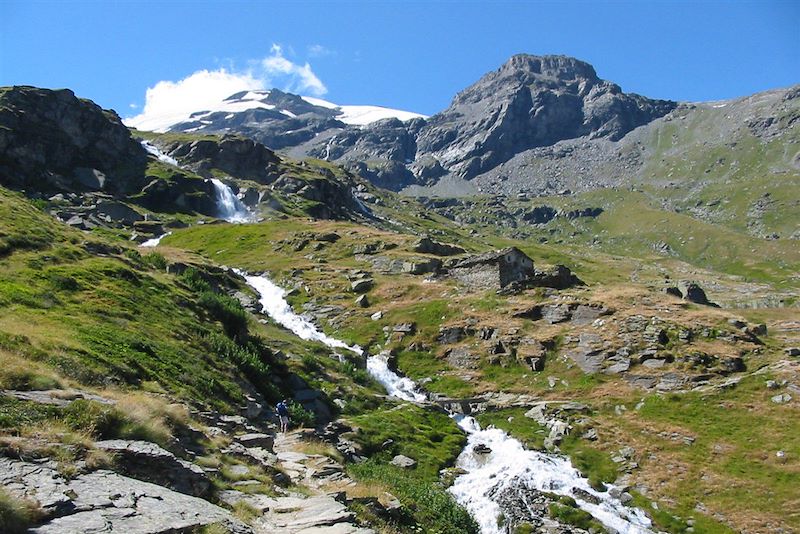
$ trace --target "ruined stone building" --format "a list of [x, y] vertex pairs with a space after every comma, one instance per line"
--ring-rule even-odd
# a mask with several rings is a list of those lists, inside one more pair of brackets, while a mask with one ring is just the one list
[[450, 267], [449, 271], [451, 275], [465, 285], [477, 289], [501, 289], [514, 282], [527, 280], [535, 274], [533, 260], [515, 247], [512, 247], [467, 258], [459, 261]]

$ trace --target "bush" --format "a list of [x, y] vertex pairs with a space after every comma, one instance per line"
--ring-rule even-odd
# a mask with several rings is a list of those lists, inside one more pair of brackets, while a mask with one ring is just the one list
[[179, 276], [180, 280], [190, 289], [198, 293], [211, 290], [211, 287], [206, 280], [204, 280], [198, 271], [192, 268], [188, 268]]
[[372, 379], [368, 372], [364, 369], [359, 368], [349, 362], [345, 362], [341, 364], [341, 371], [350, 377], [359, 385], [366, 386], [371, 383]]
[[271, 370], [270, 363], [272, 355], [258, 340], [250, 340], [243, 346], [226, 337], [212, 332], [205, 336], [205, 340], [211, 350], [235, 365], [247, 378], [267, 399], [275, 400], [281, 395], [271, 380]]
[[290, 421], [302, 428], [313, 428], [316, 422], [316, 418], [314, 413], [306, 409], [300, 404], [293, 403], [289, 405]]
[[168, 263], [165, 257], [159, 253], [154, 252], [141, 256], [144, 263], [156, 269], [164, 271], [167, 269]]
[[19, 499], [13, 496], [4, 488], [0, 486], [0, 532], [7, 534], [22, 534], [28, 531], [28, 528], [36, 523], [41, 515], [41, 510], [32, 502]]

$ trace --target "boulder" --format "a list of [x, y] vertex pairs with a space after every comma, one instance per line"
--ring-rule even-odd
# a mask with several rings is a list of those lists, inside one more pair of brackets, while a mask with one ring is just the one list
[[543, 307], [541, 311], [543, 319], [550, 324], [555, 324], [565, 322], [571, 319], [572, 315], [572, 311], [570, 305], [566, 304], [559, 304], [555, 305], [548, 305]]
[[167, 487], [179, 492], [197, 496], [204, 496], [210, 488], [210, 482], [205, 472], [198, 466], [190, 462], [179, 459], [170, 452], [153, 443], [143, 441], [123, 440], [102, 440], [94, 444], [96, 448], [110, 452], [116, 455], [118, 459], [118, 465], [122, 473], [135, 478]]
[[683, 298], [683, 294], [679, 288], [674, 286], [670, 286], [663, 289], [664, 293], [678, 298]]
[[196, 531], [211, 525], [220, 525], [222, 529], [233, 534], [252, 534], [252, 530], [232, 516], [230, 512], [199, 498], [176, 492], [158, 485], [138, 480], [105, 470], [101, 470], [67, 479], [59, 473], [55, 462], [32, 463], [0, 457], [0, 484], [14, 496], [33, 500], [39, 504], [44, 515], [42, 523], [28, 531], [33, 534], [82, 534], [88, 532], [117, 532], [129, 534], [145, 534]]
[[563, 265], [556, 265], [548, 271], [541, 271], [537, 270], [528, 283], [528, 285], [536, 287], [546, 287], [554, 289], [566, 289], [572, 287], [585, 285], [585, 283], [576, 276], [570, 269]]
[[416, 466], [417, 462], [413, 459], [403, 455], [396, 455], [391, 461], [390, 463], [398, 467], [405, 468], [412, 468]]
[[456, 343], [467, 337], [468, 333], [466, 328], [459, 326], [447, 326], [445, 327], [441, 327], [439, 331], [439, 335], [437, 338], [437, 342], [441, 344], [451, 344]]
[[317, 234], [314, 239], [321, 242], [325, 242], [332, 243], [338, 241], [340, 238], [340, 236], [334, 232], [328, 232], [330, 233]]
[[356, 298], [355, 300], [355, 304], [360, 307], [363, 308], [369, 307], [370, 304], [367, 295], [363, 294]]
[[369, 291], [373, 287], [374, 283], [373, 279], [366, 278], [364, 279], [359, 279], [351, 282], [351, 291], [358, 293], [363, 293]]
[[430, 273], [438, 273], [442, 266], [441, 260], [434, 258], [428, 259], [420, 259], [413, 261], [406, 261], [402, 262], [401, 272], [404, 273], [418, 275]]
[[426, 236], [421, 238], [412, 246], [412, 250], [417, 253], [430, 254], [441, 256], [451, 256], [465, 253], [464, 249], [460, 247], [452, 245], [440, 243], [432, 240]]
[[685, 300], [698, 304], [710, 306], [714, 306], [716, 305], [709, 301], [703, 289], [695, 282], [682, 282], [680, 288], [684, 295]]
[[787, 403], [792, 400], [792, 396], [787, 393], [783, 393], [783, 394], [776, 395], [772, 397], [771, 396], [771, 401], [777, 404], [782, 404]]
[[446, 352], [446, 360], [450, 366], [459, 369], [475, 369], [479, 366], [480, 358], [468, 349], [463, 347], [456, 347], [458, 348], [451, 349]]
[[261, 433], [247, 433], [249, 434], [238, 435], [235, 439], [244, 446], [248, 448], [260, 447], [271, 450], [273, 446], [275, 438], [274, 435], [272, 435]]

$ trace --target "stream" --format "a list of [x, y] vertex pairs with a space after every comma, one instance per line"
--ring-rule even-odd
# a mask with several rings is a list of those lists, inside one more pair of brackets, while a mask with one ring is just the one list
[[[588, 512], [611, 531], [623, 534], [649, 534], [651, 523], [643, 511], [625, 505], [607, 492], [599, 492], [590, 487], [587, 479], [581, 476], [566, 457], [525, 449], [521, 443], [503, 431], [492, 427], [483, 430], [474, 418], [459, 414], [451, 416], [468, 435], [467, 444], [457, 459], [456, 465], [467, 473], [457, 477], [449, 490], [456, 500], [466, 508], [480, 526], [482, 534], [507, 534], [507, 527], [498, 524], [498, 519], [503, 511], [495, 496], [515, 494], [515, 501], [521, 501], [532, 516], [535, 512], [526, 501], [526, 490], [549, 492], [574, 498], [580, 508]], [[334, 349], [346, 349], [363, 356], [363, 350], [357, 345], [351, 346], [322, 332], [309, 320], [296, 314], [285, 300], [285, 291], [264, 276], [252, 276], [236, 270], [257, 293], [264, 312], [277, 322], [305, 340], [316, 340]], [[380, 354], [367, 357], [367, 372], [386, 388], [388, 395], [407, 401], [426, 402], [426, 397], [412, 380], [400, 376], [389, 368], [388, 357]], [[491, 452], [475, 453], [475, 445], [486, 445]]]

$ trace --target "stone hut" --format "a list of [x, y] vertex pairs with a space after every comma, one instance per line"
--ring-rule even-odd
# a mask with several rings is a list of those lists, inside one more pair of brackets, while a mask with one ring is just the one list
[[479, 289], [493, 289], [498, 290], [512, 283], [530, 279], [535, 273], [533, 260], [515, 247], [511, 247], [463, 259], [452, 265], [449, 270], [451, 275], [465, 285]]

